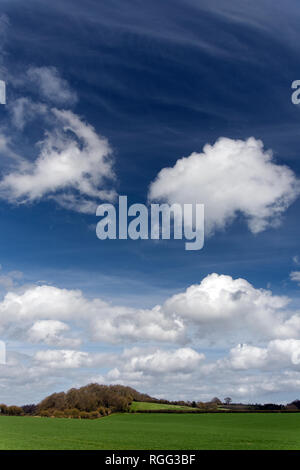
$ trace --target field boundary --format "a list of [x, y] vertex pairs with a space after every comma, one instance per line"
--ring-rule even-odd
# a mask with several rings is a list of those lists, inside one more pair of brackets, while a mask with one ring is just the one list
[[137, 410], [133, 410], [129, 413], [166, 413], [173, 414], [171, 413], [178, 414], [227, 414], [238, 413], [242, 414], [257, 413], [261, 414], [264, 413], [299, 413], [300, 410], [187, 410], [165, 409], [147, 409], [143, 410], [139, 409]]

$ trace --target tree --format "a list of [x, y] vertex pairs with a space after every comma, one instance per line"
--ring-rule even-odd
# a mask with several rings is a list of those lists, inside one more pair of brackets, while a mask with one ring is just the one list
[[201, 402], [198, 402], [197, 404], [197, 408], [202, 409], [200, 410], [205, 410], [206, 408], [206, 407], [205, 403]]
[[6, 404], [0, 404], [0, 413], [3, 414], [7, 414], [7, 410], [8, 408]]
[[218, 405], [221, 405], [222, 403], [220, 399], [218, 397], [214, 397], [211, 401], [211, 403]]
[[294, 400], [291, 404], [290, 402], [290, 405], [294, 405], [297, 409], [300, 409], [300, 400], [298, 399]]
[[45, 398], [38, 406], [39, 410], [51, 409], [53, 408], [58, 410], [62, 410], [66, 408], [65, 397], [65, 393], [63, 392], [59, 392], [61, 393], [55, 393]]
[[37, 405], [33, 404], [29, 404], [27, 405], [23, 405], [22, 408], [23, 412], [28, 415], [35, 415], [37, 411]]
[[229, 405], [232, 401], [233, 400], [229, 397], [225, 397], [227, 398], [224, 398], [224, 401], [226, 405]]
[[7, 410], [7, 414], [10, 416], [19, 416], [23, 414], [23, 411], [21, 407], [16, 406], [12, 405], [13, 406], [8, 406]]

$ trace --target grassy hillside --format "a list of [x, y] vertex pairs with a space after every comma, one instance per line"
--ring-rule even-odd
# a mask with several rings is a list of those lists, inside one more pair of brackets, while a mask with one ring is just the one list
[[14, 417], [0, 417], [0, 449], [108, 449], [149, 449], [153, 450], [160, 449], [294, 449], [300, 450], [300, 420], [298, 414], [200, 414], [129, 414], [116, 414], [96, 420], [81, 420], [46, 418]]
[[150, 410], [148, 409], [157, 410], [177, 409], [180, 410], [189, 410], [194, 409], [194, 408], [186, 406], [180, 406], [176, 405], [164, 404], [149, 402], [133, 402], [131, 405], [130, 409], [133, 411], [140, 410]]

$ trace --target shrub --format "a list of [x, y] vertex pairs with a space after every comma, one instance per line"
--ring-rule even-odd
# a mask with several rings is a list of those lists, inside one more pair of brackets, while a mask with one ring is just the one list
[[97, 411], [98, 411], [98, 413], [102, 416], [106, 416], [107, 414], [106, 408], [102, 406], [100, 406]]
[[39, 414], [41, 417], [50, 417], [52, 414], [50, 410], [41, 410]]
[[74, 408], [72, 409], [68, 409], [64, 410], [64, 413], [66, 417], [77, 419], [80, 417], [80, 411], [78, 409]]
[[64, 418], [65, 416], [65, 415], [64, 411], [60, 410], [56, 410], [54, 411], [52, 416], [54, 416], [56, 418]]

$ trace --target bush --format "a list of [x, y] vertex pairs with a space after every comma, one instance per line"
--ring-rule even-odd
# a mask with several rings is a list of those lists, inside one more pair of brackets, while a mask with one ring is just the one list
[[42, 417], [51, 417], [52, 413], [50, 410], [41, 410], [39, 414]]
[[77, 419], [80, 417], [80, 411], [78, 409], [74, 408], [72, 409], [68, 409], [64, 410], [64, 412], [65, 416], [70, 418]]
[[101, 406], [100, 406], [97, 411], [98, 411], [98, 412], [101, 416], [105, 416], [107, 415], [107, 411], [105, 407]]
[[65, 416], [65, 415], [64, 411], [58, 410], [56, 410], [54, 411], [52, 416], [56, 418], [64, 418]]

